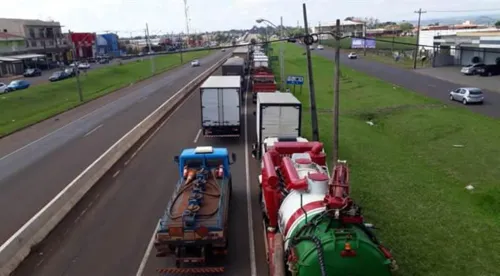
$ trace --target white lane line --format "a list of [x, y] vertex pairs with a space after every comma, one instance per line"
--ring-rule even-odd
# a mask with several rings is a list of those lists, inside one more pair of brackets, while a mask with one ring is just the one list
[[136, 274], [136, 276], [142, 276], [148, 260], [150, 254], [152, 250], [156, 234], [156, 232], [160, 224], [160, 220], [158, 220], [158, 222], [154, 230], [151, 238], [148, 245], [140, 264], [140, 265]]
[[202, 131], [202, 129], [199, 129], [195, 138], [193, 141], [195, 144], [197, 143]]
[[91, 134], [96, 131], [104, 125], [102, 124], [99, 125], [88, 132], [83, 136], [86, 137], [90, 135]]
[[115, 172], [112, 177], [115, 178], [118, 176], [121, 171], [122, 170], [119, 170]]
[[249, 100], [247, 96], [245, 99], [245, 106], [244, 110], [245, 114], [245, 165], [246, 182], [247, 204], [247, 210], [249, 233], [249, 239], [250, 260], [251, 276], [257, 276], [256, 268], [255, 245], [253, 222], [252, 206], [251, 202], [251, 185], [250, 180], [249, 157], [248, 129], [248, 102]]

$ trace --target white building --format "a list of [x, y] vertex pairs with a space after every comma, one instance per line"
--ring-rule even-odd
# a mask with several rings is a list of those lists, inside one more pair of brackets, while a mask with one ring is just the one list
[[[341, 29], [343, 36], [357, 36], [362, 37], [365, 33], [365, 23], [361, 22], [353, 21], [340, 21]], [[312, 27], [312, 33], [324, 33], [329, 32], [327, 33], [335, 32], [336, 28], [336, 22], [327, 22], [319, 24]], [[323, 40], [326, 39], [333, 39], [333, 36], [327, 34], [323, 34], [318, 37]]]
[[495, 31], [499, 29], [493, 28], [483, 28], [481, 29], [458, 29], [436, 30], [424, 30], [420, 31], [419, 45], [429, 51], [434, 52], [433, 47], [435, 44], [435, 38], [439, 38], [441, 36], [446, 36], [455, 35], [458, 33], [471, 33], [489, 31]]

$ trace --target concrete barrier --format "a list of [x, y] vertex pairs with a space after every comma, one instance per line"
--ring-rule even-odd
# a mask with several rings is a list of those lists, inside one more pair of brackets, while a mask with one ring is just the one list
[[21, 262], [29, 255], [31, 248], [43, 240], [81, 199], [118, 160], [153, 127], [171, 110], [177, 106], [188, 95], [219, 67], [225, 62], [229, 55], [225, 55], [222, 59], [208, 69], [182, 88], [160, 106], [115, 143], [81, 173], [47, 204], [2, 245], [0, 247], [0, 276], [7, 276], [14, 271]]

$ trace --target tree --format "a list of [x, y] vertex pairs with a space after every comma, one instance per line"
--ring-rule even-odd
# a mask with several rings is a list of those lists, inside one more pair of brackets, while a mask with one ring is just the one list
[[494, 24], [496, 26], [494, 27], [500, 28], [500, 20], [499, 20]]
[[407, 22], [403, 22], [399, 24], [400, 29], [404, 32], [406, 32], [414, 29], [414, 27], [411, 23]]

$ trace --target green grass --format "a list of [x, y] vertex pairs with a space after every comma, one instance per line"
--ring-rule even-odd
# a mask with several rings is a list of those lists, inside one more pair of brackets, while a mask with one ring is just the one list
[[[76, 78], [71, 78], [60, 82], [41, 84], [28, 89], [0, 95], [0, 137], [7, 135], [15, 131], [46, 119], [77, 106], [81, 104], [78, 95], [76, 82]], [[119, 65], [113, 65], [93, 70], [89, 70], [87, 76], [82, 74], [80, 79], [85, 103], [94, 99], [141, 80], [148, 78], [152, 76], [150, 59], [147, 57], [142, 61], [133, 61]], [[170, 54], [172, 55], [159, 56], [155, 57], [155, 74], [161, 73], [181, 65], [179, 54]], [[198, 51], [200, 52], [183, 53], [183, 60], [185, 64], [193, 59], [208, 55], [210, 51]]]
[[[376, 49], [380, 49], [389, 50], [393, 49], [396, 50], [411, 50], [415, 49], [416, 37], [394, 37], [394, 45], [392, 42], [393, 37], [379, 37], [375, 38], [376, 42]], [[352, 39], [350, 38], [345, 38], [341, 40], [341, 49], [351, 49], [351, 45]], [[321, 41], [322, 44], [334, 47], [335, 43], [335, 40], [331, 39], [329, 40], [325, 40]], [[407, 44], [401, 44], [405, 42]], [[414, 45], [408, 45], [412, 43]]]
[[[497, 168], [500, 163], [500, 126], [497, 120], [473, 113], [467, 109], [444, 104], [345, 67], [341, 67], [342, 73], [341, 83], [340, 158], [348, 161], [351, 171], [351, 182], [354, 198], [364, 209], [365, 218], [379, 227], [378, 236], [393, 252], [400, 267], [398, 275], [454, 275], [498, 275], [500, 239], [500, 172]], [[321, 139], [331, 157], [333, 89], [333, 66], [330, 60], [313, 55], [314, 75]], [[286, 44], [286, 75], [297, 74], [307, 78], [306, 59], [298, 46]], [[305, 84], [302, 94], [295, 93], [303, 104], [306, 112], [303, 121], [305, 136], [311, 137], [308, 90]], [[475, 191], [469, 191], [464, 188], [469, 184], [475, 187]], [[367, 125], [366, 120], [373, 120], [375, 126]]]

